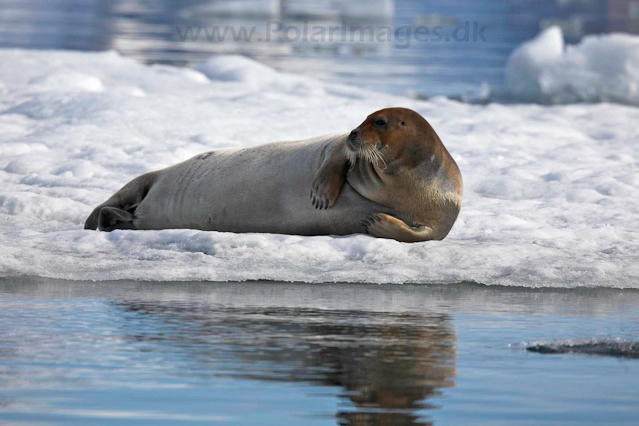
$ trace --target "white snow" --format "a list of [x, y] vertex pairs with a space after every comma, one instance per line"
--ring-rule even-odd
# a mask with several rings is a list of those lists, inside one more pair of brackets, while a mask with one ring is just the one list
[[[315, 282], [452, 283], [463, 281], [529, 287], [565, 287], [594, 286], [639, 288], [639, 146], [639, 108], [608, 103], [559, 106], [523, 105], [469, 105], [438, 98], [426, 102], [374, 93], [277, 72], [238, 57], [217, 57], [195, 70], [161, 66], [144, 66], [111, 52], [101, 53], [1, 50], [0, 63], [0, 277], [28, 275], [79, 280], [273, 280]], [[465, 185], [464, 205], [459, 220], [446, 240], [411, 245], [361, 235], [345, 237], [308, 237], [262, 234], [236, 234], [188, 230], [95, 232], [81, 229], [92, 209], [136, 175], [173, 164], [212, 148], [250, 146], [272, 141], [297, 139], [352, 129], [374, 110], [394, 105], [415, 109], [430, 121], [462, 169]]]
[[608, 101], [639, 106], [639, 37], [626, 34], [614, 34], [595, 36], [586, 36], [579, 44], [572, 46], [565, 46], [561, 29], [557, 27], [550, 27], [540, 34], [534, 39], [523, 44], [512, 53], [506, 66], [507, 91], [505, 95], [510, 101], [561, 104], [579, 102], [593, 102]]

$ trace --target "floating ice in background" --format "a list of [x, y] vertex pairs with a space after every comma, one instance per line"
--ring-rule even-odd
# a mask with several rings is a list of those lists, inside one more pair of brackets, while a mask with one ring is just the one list
[[639, 105], [639, 37], [625, 34], [613, 34], [597, 36], [586, 36], [579, 44], [565, 47], [561, 28], [552, 27], [545, 30], [534, 39], [521, 45], [511, 54], [506, 69], [507, 93], [496, 93], [497, 100], [503, 97], [510, 101], [519, 102], [534, 102], [556, 104], [609, 101], [632, 105]]
[[312, 2], [301, 0], [289, 0], [285, 1], [277, 0], [216, 0], [185, 8], [180, 14], [185, 18], [200, 18], [204, 16], [222, 17], [265, 18], [273, 19], [282, 16], [292, 19], [306, 20], [311, 19], [331, 19], [338, 20], [343, 18], [386, 19], [394, 17], [394, 0], [351, 0], [347, 2], [337, 2], [330, 0], [316, 0]]
[[322, 0], [311, 2], [303, 0], [288, 0], [282, 3], [282, 10], [284, 16], [301, 19], [339, 19], [343, 18], [376, 19], [388, 19], [393, 17], [395, 12], [395, 4], [394, 0], [353, 0], [341, 2]]
[[552, 27], [540, 33], [535, 39], [525, 43], [513, 51], [508, 60], [506, 67], [506, 80], [508, 88], [514, 96], [525, 98], [530, 98], [541, 97], [543, 93], [542, 83], [541, 79], [544, 68], [559, 60], [562, 56], [564, 51], [564, 43], [562, 31], [559, 27]]
[[[144, 66], [113, 52], [93, 53], [3, 50], [0, 59], [0, 276], [28, 275], [81, 280], [137, 279], [142, 280], [274, 280], [311, 282], [450, 283], [463, 281], [527, 287], [567, 287], [590, 286], [639, 288], [639, 236], [638, 108], [610, 104], [557, 106], [521, 105], [469, 105], [438, 98], [426, 102], [365, 91], [269, 70], [243, 57], [217, 57], [195, 70], [162, 66]], [[173, 164], [213, 148], [251, 146], [271, 141], [300, 139], [355, 128], [371, 112], [391, 105], [415, 109], [430, 121], [460, 166], [465, 182], [464, 206], [458, 221], [446, 240], [409, 245], [362, 235], [346, 237], [307, 237], [263, 234], [236, 234], [188, 230], [95, 232], [82, 230], [84, 221], [93, 208], [138, 174]]]
[[609, 356], [624, 358], [639, 358], [639, 342], [616, 338], [577, 338], [575, 339], [557, 339], [542, 341], [523, 342], [512, 346], [518, 346], [532, 352], [537, 352], [547, 354], [579, 354]]
[[226, 0], [218, 0], [205, 2], [184, 8], [180, 14], [183, 18], [189, 19], [207, 17], [245, 17], [273, 19], [279, 17], [281, 6], [281, 0], [236, 0], [230, 1]]

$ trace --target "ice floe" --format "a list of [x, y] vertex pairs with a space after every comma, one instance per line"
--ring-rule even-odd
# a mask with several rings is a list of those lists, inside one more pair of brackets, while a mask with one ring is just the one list
[[512, 346], [517, 346], [522, 347], [529, 351], [547, 354], [579, 354], [609, 356], [623, 358], [639, 358], [639, 342], [627, 340], [619, 338], [576, 338], [572, 339], [557, 339], [542, 341], [523, 342]]
[[[639, 148], [639, 108], [608, 103], [555, 106], [527, 105], [470, 105], [439, 98], [423, 101], [386, 95], [276, 72], [245, 58], [219, 56], [195, 69], [141, 65], [114, 52], [94, 53], [23, 50], [1, 50], [0, 67], [0, 276], [37, 276], [79, 280], [271, 280], [311, 282], [452, 283], [463, 281], [526, 287], [568, 287], [591, 286], [639, 288]], [[188, 230], [95, 232], [82, 230], [83, 222], [94, 207], [135, 176], [147, 171], [164, 167], [213, 148], [251, 146], [276, 140], [292, 140], [352, 129], [374, 110], [394, 105], [415, 109], [430, 121], [460, 166], [465, 182], [464, 207], [457, 223], [445, 241], [410, 245], [361, 235], [345, 237], [307, 237], [261, 234], [236, 234]]]
[[577, 45], [565, 45], [562, 32], [559, 27], [550, 27], [534, 38], [519, 47], [510, 55], [506, 68], [507, 87], [504, 92], [498, 91], [492, 95], [495, 99], [513, 102], [536, 102], [550, 104], [562, 104], [580, 102], [588, 103], [606, 101], [639, 106], [639, 37], [621, 33], [587, 36]]

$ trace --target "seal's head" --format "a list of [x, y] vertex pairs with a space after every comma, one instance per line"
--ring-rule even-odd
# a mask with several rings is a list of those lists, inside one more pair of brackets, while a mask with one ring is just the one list
[[403, 108], [390, 108], [380, 110], [372, 114], [358, 127], [351, 132], [347, 139], [347, 154], [353, 166], [359, 157], [383, 169], [389, 168], [396, 170], [400, 167], [415, 167], [434, 154], [441, 142], [435, 132], [427, 121], [415, 111]]

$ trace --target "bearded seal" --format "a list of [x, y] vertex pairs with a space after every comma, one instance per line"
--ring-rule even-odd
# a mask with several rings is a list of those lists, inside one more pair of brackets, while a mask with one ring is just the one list
[[402, 108], [388, 108], [373, 113], [351, 133], [330, 135], [302, 141], [272, 143], [249, 148], [213, 150], [168, 168], [147, 173], [134, 179], [92, 212], [85, 224], [85, 229], [131, 229], [150, 230], [184, 228], [214, 231], [239, 232], [257, 232], [304, 235], [344, 235], [360, 233], [407, 242], [413, 242], [443, 239], [450, 231], [460, 211], [463, 191], [461, 174], [456, 164], [429, 123], [415, 111]]

